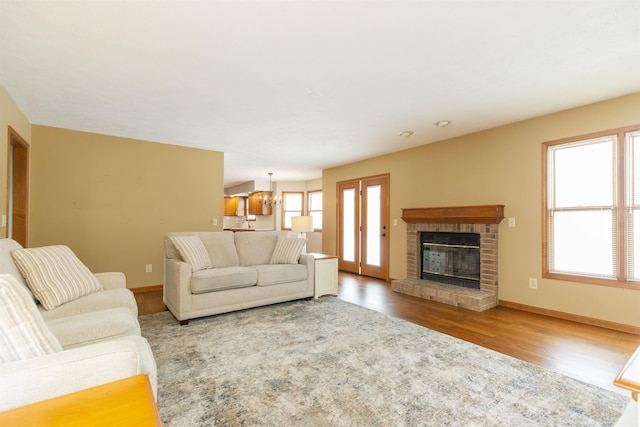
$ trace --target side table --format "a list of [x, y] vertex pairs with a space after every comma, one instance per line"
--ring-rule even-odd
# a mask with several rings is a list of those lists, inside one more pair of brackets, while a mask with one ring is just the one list
[[315, 264], [315, 284], [314, 299], [324, 295], [338, 295], [338, 257], [336, 256], [318, 253], [310, 253], [314, 256]]

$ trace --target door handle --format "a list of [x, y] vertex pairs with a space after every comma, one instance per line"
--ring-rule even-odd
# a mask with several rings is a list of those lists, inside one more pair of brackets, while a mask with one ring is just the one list
[[383, 233], [379, 235], [382, 237], [386, 237], [386, 233]]

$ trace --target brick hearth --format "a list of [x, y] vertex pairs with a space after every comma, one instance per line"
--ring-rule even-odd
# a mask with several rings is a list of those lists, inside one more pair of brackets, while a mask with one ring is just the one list
[[[392, 280], [391, 287], [395, 291], [476, 311], [483, 311], [498, 305], [498, 224], [502, 219], [503, 205], [492, 205], [490, 206], [423, 209], [403, 209], [403, 218], [407, 223], [407, 279]], [[468, 288], [421, 279], [420, 264], [420, 235], [422, 231], [431, 232], [455, 232], [480, 234], [480, 289]], [[483, 215], [488, 211], [490, 216]]]

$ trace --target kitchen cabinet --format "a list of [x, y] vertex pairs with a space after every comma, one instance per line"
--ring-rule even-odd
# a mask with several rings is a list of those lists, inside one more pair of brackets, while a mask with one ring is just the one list
[[249, 215], [272, 215], [272, 209], [270, 205], [265, 205], [264, 200], [271, 201], [271, 191], [261, 191], [249, 194]]
[[238, 197], [224, 197], [224, 215], [227, 216], [235, 216], [237, 215], [238, 207]]

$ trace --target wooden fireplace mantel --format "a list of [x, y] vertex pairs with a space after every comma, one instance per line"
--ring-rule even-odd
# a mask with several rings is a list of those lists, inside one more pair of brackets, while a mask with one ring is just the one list
[[402, 219], [407, 223], [430, 223], [453, 224], [499, 224], [504, 217], [504, 205], [483, 205], [479, 206], [442, 207], [432, 208], [414, 208], [402, 209]]

